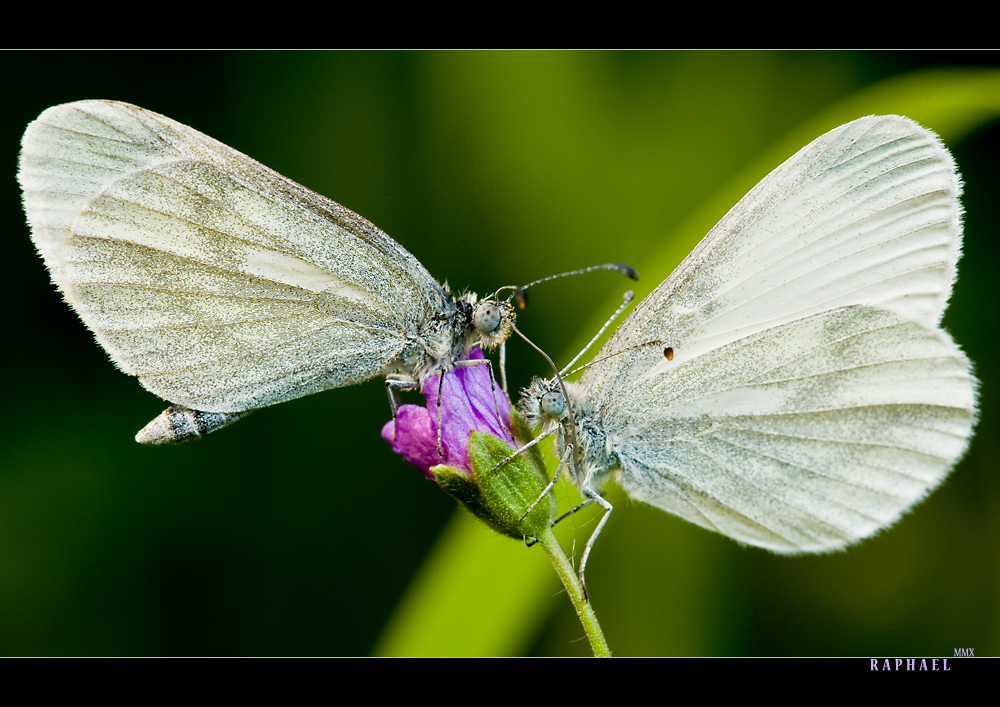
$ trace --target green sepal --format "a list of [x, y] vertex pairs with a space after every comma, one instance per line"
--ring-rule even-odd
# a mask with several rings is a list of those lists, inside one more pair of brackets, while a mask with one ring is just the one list
[[531, 504], [540, 497], [548, 482], [534, 448], [517, 456], [501, 468], [493, 471], [496, 466], [514, 453], [514, 449], [495, 436], [474, 430], [470, 438], [469, 452], [474, 474], [446, 465], [440, 465], [430, 468], [440, 487], [463, 502], [470, 511], [485, 523], [499, 532], [517, 539], [529, 538], [536, 539], [550, 526], [556, 512], [556, 503], [552, 493], [547, 494], [522, 521], [521, 517]]

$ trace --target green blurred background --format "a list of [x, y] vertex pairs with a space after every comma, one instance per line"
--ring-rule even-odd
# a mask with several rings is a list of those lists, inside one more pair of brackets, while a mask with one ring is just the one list
[[[1000, 483], [995, 472], [997, 307], [997, 166], [1000, 162], [1000, 55], [959, 53], [469, 52], [137, 53], [0, 53], [9, 98], [0, 117], [8, 185], [0, 194], [7, 253], [4, 410], [0, 422], [0, 655], [587, 655], [581, 629], [542, 552], [499, 537], [457, 515], [455, 503], [392, 453], [378, 434], [389, 413], [381, 381], [325, 393], [268, 409], [207, 440], [178, 448], [144, 449], [132, 435], [166, 405], [117, 370], [57, 295], [29, 239], [14, 173], [23, 127], [49, 105], [92, 97], [129, 101], [192, 126], [369, 218], [412, 252], [437, 279], [482, 293], [562, 270], [620, 260], [640, 270], [639, 297], [657, 285], [723, 213], [772, 168], [823, 131], [870, 112], [902, 112], [938, 132], [954, 153], [966, 183], [966, 249], [946, 325], [976, 363], [982, 385], [981, 420], [969, 454], [943, 486], [892, 530], [843, 554], [789, 559], [746, 548], [612, 493], [615, 511], [590, 560], [587, 585], [613, 651], [619, 655], [950, 655], [961, 646], [982, 655], [1000, 654], [997, 568], [1000, 560]], [[518, 324], [537, 343], [565, 363], [634, 284], [602, 272], [538, 287]], [[516, 388], [546, 370], [539, 357], [515, 340], [508, 349], [509, 375]], [[587, 538], [597, 514], [581, 513], [559, 530], [568, 550]]]

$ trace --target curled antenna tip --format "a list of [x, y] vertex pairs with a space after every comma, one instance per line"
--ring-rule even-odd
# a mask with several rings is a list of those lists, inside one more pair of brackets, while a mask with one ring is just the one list
[[623, 263], [611, 263], [611, 268], [631, 279], [638, 281], [639, 277], [638, 273], [631, 267]]
[[583, 274], [600, 270], [611, 270], [635, 280], [639, 279], [635, 270], [629, 266], [622, 263], [609, 263], [607, 264], [593, 266], [586, 268], [558, 274], [539, 279], [520, 287], [521, 292], [522, 291], [540, 283], [559, 278], [574, 275]]
[[506, 290], [511, 290], [511, 295], [508, 296], [507, 301], [514, 297], [516, 293], [522, 289], [521, 287], [513, 285], [508, 286], [504, 286], [499, 288], [492, 296], [487, 298], [492, 300], [499, 301], [500, 293]]

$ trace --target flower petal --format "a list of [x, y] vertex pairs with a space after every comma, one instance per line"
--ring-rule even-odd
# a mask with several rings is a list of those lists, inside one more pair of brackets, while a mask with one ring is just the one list
[[[382, 436], [393, 445], [393, 449], [431, 478], [430, 468], [441, 463], [472, 473], [472, 465], [469, 455], [469, 438], [473, 430], [493, 435], [516, 447], [506, 427], [510, 416], [511, 404], [502, 390], [493, 391], [489, 366], [485, 364], [463, 366], [425, 378], [421, 388], [426, 400], [426, 408], [410, 405], [400, 406], [394, 428], [392, 421], [383, 428]], [[468, 358], [472, 360], [484, 360], [483, 352], [475, 348]], [[441, 444], [443, 457], [438, 448], [437, 428], [439, 419], [441, 424]], [[505, 422], [501, 424], [497, 417], [498, 409]], [[438, 406], [439, 392], [441, 401]]]
[[429, 479], [434, 480], [434, 475], [429, 471], [432, 466], [442, 463], [437, 449], [436, 436], [436, 425], [425, 408], [415, 405], [403, 405], [398, 409], [396, 419], [385, 424], [382, 430], [382, 437], [391, 444], [394, 451], [404, 457], [408, 462], [422, 471]]

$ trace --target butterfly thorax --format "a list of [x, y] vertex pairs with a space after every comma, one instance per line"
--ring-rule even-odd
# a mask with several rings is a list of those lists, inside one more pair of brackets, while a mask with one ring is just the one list
[[619, 468], [620, 464], [618, 457], [611, 449], [610, 443], [604, 427], [598, 423], [597, 419], [584, 408], [574, 414], [576, 418], [575, 432], [578, 448], [575, 458], [575, 482], [578, 488], [589, 488], [599, 491], [611, 473]]
[[441, 370], [448, 371], [452, 370], [456, 361], [460, 359], [465, 351], [466, 329], [469, 325], [469, 315], [466, 307], [462, 307], [460, 303], [448, 295], [436, 308], [426, 323], [408, 337], [408, 342], [399, 357], [397, 365], [401, 372], [411, 376], [415, 381], [420, 381], [430, 374]]
[[490, 350], [502, 344], [511, 334], [515, 316], [513, 309], [508, 303], [489, 300], [479, 301], [475, 293], [466, 293], [455, 299], [448, 294], [423, 328], [411, 337], [399, 358], [398, 367], [417, 380], [422, 380], [428, 375], [441, 371], [451, 371], [458, 360], [465, 359], [474, 348]]

